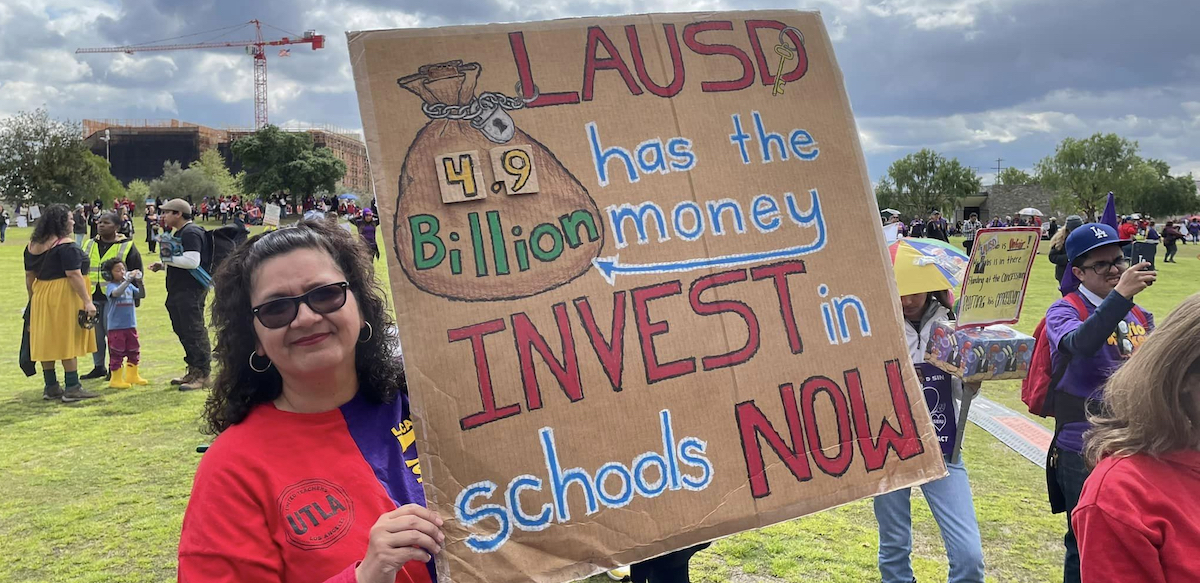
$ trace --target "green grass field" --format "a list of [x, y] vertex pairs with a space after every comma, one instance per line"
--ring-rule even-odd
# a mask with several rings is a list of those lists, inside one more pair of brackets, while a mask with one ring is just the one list
[[[171, 331], [164, 305], [163, 275], [149, 275], [149, 295], [138, 312], [144, 376], [153, 382], [148, 386], [121, 391], [106, 389], [101, 381], [85, 381], [85, 387], [102, 392], [104, 398], [68, 405], [41, 401], [41, 377], [24, 378], [16, 365], [24, 294], [21, 257], [30, 229], [10, 229], [0, 252], [0, 386], [0, 540], [0, 581], [156, 582], [174, 580], [178, 535], [198, 456], [193, 449], [209, 440], [199, 430], [204, 393], [179, 393], [167, 381], [183, 371], [182, 349]], [[833, 510], [721, 540], [693, 560], [693, 579], [709, 581], [877, 582], [875, 525], [869, 501], [860, 501]], [[967, 431], [965, 454], [982, 531], [989, 581], [1042, 582], [1061, 580], [1063, 515], [1050, 516], [1045, 499], [1043, 471], [973, 425]], [[1159, 283], [1137, 299], [1161, 319], [1200, 283], [1200, 246], [1182, 246], [1178, 265], [1162, 264]], [[921, 496], [914, 497], [914, 564], [919, 581], [945, 581], [946, 563], [938, 531]], [[1020, 329], [1030, 332], [1043, 311], [1057, 297], [1051, 264], [1039, 256]], [[1016, 381], [985, 385], [984, 395], [1022, 411]]]

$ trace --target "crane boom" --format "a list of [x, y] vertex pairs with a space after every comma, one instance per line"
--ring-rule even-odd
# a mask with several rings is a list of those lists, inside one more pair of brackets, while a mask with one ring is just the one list
[[276, 46], [302, 44], [313, 44], [313, 50], [323, 48], [323, 35], [315, 35], [322, 40], [319, 47], [313, 38], [303, 39], [296, 39], [286, 38], [270, 41], [241, 41], [162, 45], [134, 45], [111, 47], [87, 48], [78, 48], [74, 54], [113, 53], [125, 53], [180, 50], [243, 47], [260, 45], [265, 46]]
[[307, 31], [299, 38], [287, 37], [271, 40], [265, 40], [262, 35], [260, 20], [253, 20], [246, 24], [255, 24], [256, 40], [211, 42], [185, 44], [131, 45], [112, 47], [79, 48], [74, 53], [79, 54], [116, 53], [132, 54], [136, 52], [143, 52], [252, 47], [251, 55], [254, 61], [255, 103], [255, 128], [260, 129], [267, 124], [267, 93], [266, 54], [265, 47], [309, 44], [313, 50], [324, 49], [325, 35], [319, 35], [312, 31]]

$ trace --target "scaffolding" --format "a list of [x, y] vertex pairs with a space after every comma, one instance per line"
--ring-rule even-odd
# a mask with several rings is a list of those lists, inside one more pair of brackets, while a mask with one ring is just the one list
[[122, 130], [127, 134], [136, 133], [127, 130], [176, 129], [193, 130], [198, 135], [201, 150], [216, 148], [221, 143], [229, 140], [229, 131], [173, 119], [84, 119], [82, 123], [83, 127], [83, 136], [85, 140], [97, 133], [106, 130]]
[[[226, 126], [219, 129], [173, 119], [84, 119], [83, 124], [84, 141], [95, 154], [109, 156], [113, 174], [125, 184], [134, 179], [150, 180], [161, 175], [162, 163], [168, 160], [179, 161], [185, 167], [200, 156], [204, 150], [217, 149], [224, 156], [229, 170], [235, 174], [243, 168], [232, 154], [231, 143], [255, 132], [250, 128]], [[326, 147], [346, 165], [346, 173], [342, 181], [342, 188], [369, 195], [372, 191], [367, 151], [360, 132], [326, 124], [308, 124], [291, 122], [279, 128], [284, 131], [309, 133], [316, 147]], [[107, 151], [102, 137], [105, 130], [109, 131], [109, 147]]]

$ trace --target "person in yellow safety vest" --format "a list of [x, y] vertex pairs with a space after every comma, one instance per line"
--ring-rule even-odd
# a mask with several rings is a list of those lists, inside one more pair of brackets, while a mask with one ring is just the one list
[[[93, 354], [93, 370], [79, 378], [83, 379], [109, 378], [106, 354], [107, 324], [105, 316], [108, 298], [105, 292], [106, 283], [101, 274], [100, 266], [109, 259], [120, 258], [130, 271], [143, 269], [142, 257], [132, 240], [119, 233], [120, 219], [116, 213], [110, 212], [102, 215], [97, 222], [97, 237], [87, 240], [83, 245], [83, 252], [88, 255], [90, 268], [87, 275], [92, 291], [92, 298], [100, 318], [94, 328], [98, 350]], [[133, 284], [139, 289], [144, 289], [142, 280]]]

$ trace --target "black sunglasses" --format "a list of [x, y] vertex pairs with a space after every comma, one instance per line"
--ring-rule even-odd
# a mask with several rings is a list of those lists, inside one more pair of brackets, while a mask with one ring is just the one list
[[345, 304], [349, 282], [344, 281], [321, 286], [313, 289], [299, 296], [274, 299], [252, 308], [251, 312], [264, 327], [271, 329], [281, 328], [289, 325], [296, 318], [301, 302], [307, 304], [312, 311], [318, 314], [329, 314], [342, 308]]

